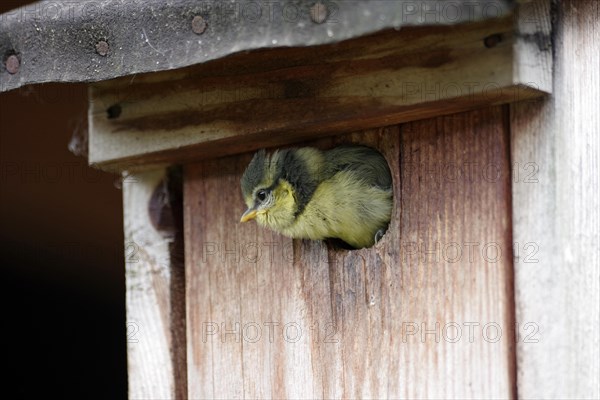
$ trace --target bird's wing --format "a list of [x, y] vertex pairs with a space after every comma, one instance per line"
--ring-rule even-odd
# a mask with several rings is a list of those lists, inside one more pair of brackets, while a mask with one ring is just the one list
[[388, 165], [384, 157], [376, 150], [367, 146], [355, 145], [343, 145], [327, 151], [327, 171], [325, 175], [330, 177], [341, 171], [353, 171], [366, 182], [386, 190], [391, 189], [392, 185], [392, 180]]

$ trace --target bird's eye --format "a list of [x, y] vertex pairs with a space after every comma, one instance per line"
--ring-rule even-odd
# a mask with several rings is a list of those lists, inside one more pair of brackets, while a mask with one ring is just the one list
[[257, 199], [262, 202], [263, 201], [265, 200], [267, 196], [267, 192], [265, 190], [261, 190], [257, 192]]

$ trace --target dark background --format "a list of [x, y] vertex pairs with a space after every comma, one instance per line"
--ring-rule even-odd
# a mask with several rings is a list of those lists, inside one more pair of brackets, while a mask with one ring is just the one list
[[[54, 394], [70, 398], [127, 398], [125, 323], [125, 292], [121, 192], [116, 186], [119, 177], [89, 168], [85, 158], [75, 156], [67, 148], [74, 131], [87, 129], [87, 89], [85, 84], [48, 84], [27, 87], [0, 95], [0, 250], [2, 269], [2, 299], [3, 309], [2, 328], [4, 351], [3, 363], [8, 372], [3, 378], [10, 398], [32, 398]], [[25, 1], [3, 1], [0, 5], [0, 13], [30, 3]]]

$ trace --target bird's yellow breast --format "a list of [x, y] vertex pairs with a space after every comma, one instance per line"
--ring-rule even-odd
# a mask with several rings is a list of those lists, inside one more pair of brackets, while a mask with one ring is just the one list
[[289, 237], [317, 240], [329, 238], [338, 238], [357, 248], [372, 246], [377, 230], [387, 228], [392, 208], [392, 197], [391, 190], [385, 190], [367, 183], [363, 181], [351, 171], [343, 171], [336, 174], [330, 179], [320, 183], [313, 196], [303, 212], [289, 226], [272, 227]]

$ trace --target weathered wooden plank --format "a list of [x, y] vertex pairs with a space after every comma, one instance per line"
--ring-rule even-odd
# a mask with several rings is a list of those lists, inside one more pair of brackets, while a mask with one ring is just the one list
[[[453, 0], [450, 4], [445, 0], [429, 0], [416, 2], [412, 0], [353, 0], [349, 1], [283, 0], [268, 2], [249, 0], [236, 0], [229, 2], [218, 0], [180, 0], [174, 1], [146, 0], [141, 4], [119, 0], [100, 0], [92, 8], [84, 2], [56, 2], [52, 9], [30, 4], [0, 15], [0, 52], [4, 59], [18, 51], [18, 57], [9, 62], [9, 71], [0, 70], [0, 92], [17, 88], [27, 84], [53, 82], [86, 82], [103, 80], [144, 72], [154, 72], [183, 67], [216, 59], [238, 52], [262, 48], [303, 46], [331, 43], [387, 29], [411, 26], [451, 25], [494, 18], [511, 11], [515, 3], [511, 0]], [[27, 3], [13, 0], [12, 5]]]
[[127, 176], [123, 182], [124, 223], [126, 246], [126, 287], [129, 399], [159, 398], [186, 399], [185, 301], [183, 253], [181, 204], [177, 205], [176, 183], [165, 168]]
[[552, 93], [552, 49], [551, 26], [550, 0], [529, 0], [521, 3], [517, 9], [516, 26], [516, 38], [514, 43], [515, 51], [514, 73], [516, 82], [529, 82], [529, 85], [547, 93]]
[[[404, 392], [407, 398], [515, 398], [513, 323], [512, 251], [510, 221], [510, 177], [508, 155], [508, 132], [502, 107], [426, 121], [421, 121], [402, 127], [403, 145], [401, 150], [402, 186], [403, 197], [401, 226], [403, 244], [412, 248], [405, 252], [408, 268], [403, 265], [401, 278], [407, 288], [404, 307], [412, 310], [413, 318], [427, 323], [430, 329], [436, 321], [448, 329], [448, 338], [436, 346], [421, 345], [402, 348], [406, 351], [406, 365], [419, 365], [418, 371], [402, 370], [403, 381], [409, 382], [422, 373], [431, 377], [413, 392]], [[440, 262], [421, 262], [433, 258], [427, 253], [440, 245]], [[452, 340], [455, 323], [462, 328], [462, 337], [454, 344]], [[419, 254], [412, 254], [415, 242], [419, 245]]]
[[600, 3], [595, 1], [570, 1], [556, 2], [554, 42], [554, 94], [545, 101], [528, 102], [511, 106], [511, 153], [516, 173], [512, 189], [514, 238], [522, 250], [516, 257], [515, 272], [516, 320], [521, 327], [527, 326], [525, 340], [518, 341], [518, 392], [520, 398], [600, 398], [599, 309], [600, 299], [599, 235], [600, 229], [599, 177], [600, 143], [600, 56], [598, 50], [600, 39]]
[[510, 220], [510, 178], [506, 116], [501, 107], [487, 109], [407, 124], [401, 128], [393, 127], [319, 140], [315, 145], [329, 147], [342, 142], [366, 143], [381, 150], [393, 170], [395, 201], [392, 224], [382, 241], [372, 248], [355, 251], [336, 249], [325, 243], [287, 239], [251, 223], [239, 224], [239, 215], [245, 209], [238, 185], [251, 154], [186, 165], [184, 185], [188, 338], [188, 385], [190, 398], [341, 398], [514, 398], [514, 377], [512, 255]]
[[319, 47], [281, 48], [234, 55], [223, 59], [176, 71], [136, 76], [91, 85], [90, 130], [90, 163], [105, 169], [120, 169], [166, 162], [197, 160], [238, 153], [261, 147], [267, 143], [282, 144], [291, 140], [302, 140], [337, 133], [382, 126], [535, 97], [551, 90], [548, 73], [537, 73], [538, 69], [548, 71], [549, 58], [538, 53], [550, 54], [549, 48], [539, 47], [529, 38], [540, 36], [528, 24], [521, 24], [513, 14], [497, 19], [455, 26], [415, 28], [387, 31], [365, 37]]

